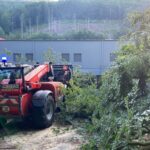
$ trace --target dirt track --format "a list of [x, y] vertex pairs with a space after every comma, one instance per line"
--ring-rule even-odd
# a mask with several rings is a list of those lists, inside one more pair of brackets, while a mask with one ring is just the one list
[[[0, 139], [0, 150], [2, 149], [3, 150], [78, 150], [84, 141], [82, 136], [77, 133], [77, 130], [72, 128], [72, 126], [65, 126], [57, 125], [55, 122], [54, 125], [46, 129], [42, 130], [37, 130], [31, 129], [28, 127], [24, 127], [22, 124], [21, 126], [17, 124], [10, 126], [11, 128], [11, 130], [3, 131], [5, 130], [0, 130], [0, 134], [4, 133], [4, 135], [7, 131], [8, 135], [9, 136], [5, 136], [4, 139]], [[12, 129], [14, 126], [14, 130]]]

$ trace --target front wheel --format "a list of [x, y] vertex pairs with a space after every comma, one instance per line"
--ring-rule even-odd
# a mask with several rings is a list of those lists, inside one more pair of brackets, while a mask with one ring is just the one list
[[54, 114], [55, 110], [54, 105], [54, 100], [52, 96], [50, 95], [48, 95], [45, 99], [44, 106], [39, 107], [35, 106], [33, 106], [33, 123], [36, 128], [46, 128], [50, 126], [51, 125], [52, 125], [54, 118]]

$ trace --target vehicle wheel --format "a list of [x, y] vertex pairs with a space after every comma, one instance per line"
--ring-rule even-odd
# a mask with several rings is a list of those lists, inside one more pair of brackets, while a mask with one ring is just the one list
[[27, 127], [31, 127], [32, 125], [32, 120], [31, 116], [26, 116], [28, 117], [23, 117], [22, 120], [23, 125], [25, 125]]
[[50, 95], [48, 95], [45, 100], [44, 106], [41, 107], [33, 106], [33, 123], [36, 128], [46, 128], [50, 126], [51, 125], [52, 125], [54, 118], [54, 114], [55, 110], [54, 105], [54, 100], [52, 96]]
[[4, 127], [7, 122], [7, 120], [3, 118], [0, 118], [0, 129], [4, 128]]
[[4, 128], [2, 126], [0, 122], [0, 129]]

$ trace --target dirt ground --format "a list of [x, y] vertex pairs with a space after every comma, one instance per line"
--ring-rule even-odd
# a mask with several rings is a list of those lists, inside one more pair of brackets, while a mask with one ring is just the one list
[[0, 150], [78, 150], [84, 142], [84, 138], [77, 132], [77, 129], [74, 129], [71, 125], [67, 126], [59, 125], [55, 123], [50, 127], [46, 129], [42, 130], [36, 130], [29, 127], [25, 127], [22, 123], [16, 123], [14, 124], [9, 126], [9, 128], [1, 130], [0, 129], [0, 134], [4, 134], [5, 135], [3, 139], [2, 137], [0, 140]]

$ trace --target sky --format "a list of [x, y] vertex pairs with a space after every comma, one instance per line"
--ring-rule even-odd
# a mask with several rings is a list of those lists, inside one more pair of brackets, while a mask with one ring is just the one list
[[52, 2], [52, 1], [56, 2], [60, 0], [27, 0], [30, 1], [48, 1]]
[[[56, 2], [60, 0], [35, 0], [38, 1], [48, 1], [52, 2], [52, 1]], [[35, 1], [33, 0], [28, 0], [31, 1]]]
[[[56, 2], [60, 0], [18, 0], [21, 1], [26, 1], [31, 2], [29, 1], [34, 2], [43, 1], [52, 2]], [[15, 0], [0, 0], [1, 1], [17, 1]]]

